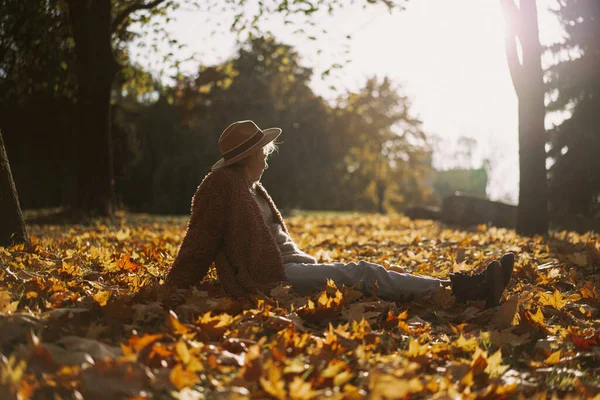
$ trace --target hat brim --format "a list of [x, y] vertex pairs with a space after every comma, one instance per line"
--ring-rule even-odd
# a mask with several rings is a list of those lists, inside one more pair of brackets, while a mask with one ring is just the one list
[[211, 170], [215, 170], [233, 164], [250, 155], [254, 151], [265, 146], [269, 143], [273, 141], [281, 134], [282, 130], [279, 128], [269, 128], [262, 130], [264, 137], [258, 143], [239, 155], [228, 160], [222, 158], [218, 161], [212, 166]]

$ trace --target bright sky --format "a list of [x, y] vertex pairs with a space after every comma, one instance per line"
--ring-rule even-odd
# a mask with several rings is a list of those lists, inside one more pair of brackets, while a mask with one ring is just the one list
[[[404, 11], [395, 11], [390, 15], [383, 7], [349, 7], [333, 16], [317, 16], [315, 30], [326, 29], [329, 33], [318, 35], [318, 41], [307, 40], [306, 35], [293, 35], [294, 27], [284, 26], [277, 15], [265, 25], [278, 40], [295, 46], [302, 56], [303, 63], [317, 72], [312, 84], [315, 92], [330, 100], [336, 95], [328, 87], [333, 84], [339, 90], [358, 90], [369, 76], [388, 76], [401, 85], [413, 101], [413, 111], [424, 123], [424, 131], [440, 137], [440, 146], [434, 157], [434, 166], [441, 168], [455, 167], [461, 163], [453, 157], [457, 140], [461, 135], [477, 139], [477, 147], [472, 166], [480, 166], [484, 158], [490, 159], [492, 169], [487, 190], [490, 198], [516, 203], [518, 195], [517, 101], [506, 62], [503, 40], [503, 20], [498, 0], [411, 0]], [[209, 15], [191, 10], [180, 10], [173, 14], [169, 28], [173, 37], [187, 47], [181, 54], [195, 54], [193, 64], [187, 64], [185, 72], [197, 71], [198, 64], [210, 65], [231, 57], [236, 52], [235, 35], [227, 32], [212, 36], [208, 35], [219, 19], [230, 24], [231, 16], [215, 11]], [[543, 45], [561, 40], [562, 31], [556, 17], [546, 10], [555, 4], [554, 0], [538, 0], [540, 36]], [[323, 68], [346, 58], [352, 60], [333, 79], [322, 81], [319, 75]], [[344, 39], [347, 34], [353, 35], [351, 42]], [[343, 54], [348, 43], [349, 55]]]

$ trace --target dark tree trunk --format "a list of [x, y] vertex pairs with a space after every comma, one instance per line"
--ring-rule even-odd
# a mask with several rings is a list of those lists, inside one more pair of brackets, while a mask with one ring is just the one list
[[78, 88], [78, 114], [76, 140], [78, 147], [75, 155], [77, 191], [73, 204], [75, 209], [89, 215], [113, 216], [114, 200], [114, 178], [112, 154], [112, 141], [110, 127], [110, 102], [111, 88], [118, 66], [113, 56], [111, 36], [111, 0], [68, 0], [77, 60]]
[[387, 213], [385, 211], [384, 205], [385, 201], [385, 196], [387, 187], [386, 183], [382, 180], [378, 180], [376, 181], [377, 203], [377, 212], [383, 214]]
[[28, 239], [25, 225], [10, 167], [1, 132], [0, 133], [0, 246], [8, 246], [15, 243], [27, 243]]
[[[520, 0], [520, 7], [515, 6], [514, 0], [499, 0], [509, 21], [506, 42], [506, 53], [511, 75], [519, 103], [519, 164], [520, 170], [519, 203], [517, 215], [517, 232], [524, 235], [546, 234], [548, 229], [546, 154], [545, 150], [546, 134], [544, 123], [545, 115], [543, 73], [541, 65], [541, 48], [539, 37], [537, 12], [535, 0]], [[517, 51], [516, 40], [520, 41], [522, 52], [522, 59], [520, 62]]]

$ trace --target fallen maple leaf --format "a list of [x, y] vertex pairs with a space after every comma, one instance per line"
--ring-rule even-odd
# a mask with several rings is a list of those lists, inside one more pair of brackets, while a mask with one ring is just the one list
[[502, 376], [510, 366], [508, 365], [502, 365], [503, 360], [502, 353], [501, 349], [500, 349], [492, 355], [487, 358], [487, 366], [484, 372], [486, 372], [489, 376], [491, 378]]
[[573, 333], [569, 333], [569, 337], [577, 349], [582, 350], [589, 351], [595, 346], [600, 346], [600, 331], [599, 331], [592, 335], [587, 337], [583, 337]]
[[539, 302], [543, 305], [554, 307], [555, 309], [560, 310], [565, 306], [567, 302], [559, 291], [556, 290], [551, 294], [543, 292], [539, 294]]

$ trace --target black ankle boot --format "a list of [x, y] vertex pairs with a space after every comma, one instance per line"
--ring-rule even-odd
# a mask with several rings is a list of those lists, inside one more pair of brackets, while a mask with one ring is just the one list
[[495, 260], [490, 263], [484, 271], [476, 274], [468, 274], [464, 273], [450, 274], [450, 279], [452, 283], [452, 287], [453, 293], [458, 302], [475, 301], [486, 300], [486, 309], [497, 305], [512, 276], [515, 257], [514, 253], [505, 253], [499, 261]]
[[450, 279], [452, 283], [452, 288], [453, 294], [456, 298], [457, 301], [463, 303], [469, 301], [474, 301], [485, 300], [487, 297], [487, 272], [491, 265], [499, 262], [495, 261], [490, 263], [484, 271], [474, 274], [462, 272], [458, 273], [450, 273]]

